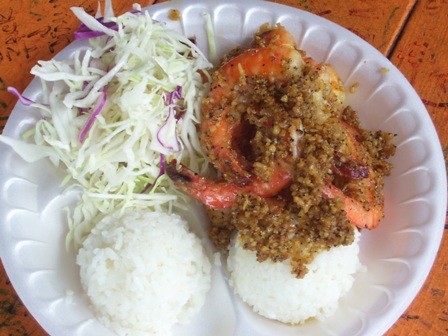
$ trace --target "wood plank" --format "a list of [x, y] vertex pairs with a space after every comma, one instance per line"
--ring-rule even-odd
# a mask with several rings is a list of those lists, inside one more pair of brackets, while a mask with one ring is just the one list
[[48, 335], [29, 312], [18, 297], [13, 288], [3, 268], [3, 265], [0, 260], [0, 283], [0, 335], [14, 335], [21, 336], [25, 335], [42, 336], [46, 336]]
[[304, 10], [328, 19], [348, 29], [368, 42], [384, 54], [388, 55], [392, 48], [400, 33], [402, 28], [415, 4], [416, 0], [390, 0], [368, 1], [339, 1], [336, 5], [334, 1], [308, 0], [274, 0], [273, 2], [284, 4]]
[[[345, 27], [364, 39], [390, 58], [408, 78], [422, 98], [432, 119], [436, 125], [444, 151], [448, 151], [448, 93], [448, 36], [447, 23], [448, 4], [446, 0], [393, 0], [340, 2], [320, 0], [274, 0], [276, 2], [299, 8], [324, 17]], [[31, 80], [30, 69], [40, 59], [49, 59], [70, 42], [72, 34], [78, 23], [69, 10], [70, 6], [81, 5], [91, 12], [96, 11], [97, 0], [14, 1], [6, 0], [0, 2], [0, 103], [0, 132], [16, 100], [13, 96], [6, 92], [6, 86], [11, 85], [23, 90]], [[434, 267], [422, 290], [412, 305], [389, 331], [386, 336], [413, 335], [446, 335], [448, 330], [448, 262], [448, 238], [445, 236]], [[29, 334], [39, 336], [47, 335], [29, 313], [14, 293], [0, 262], [0, 300], [2, 304], [2, 311], [9, 311], [8, 315], [1, 315], [0, 326], [0, 334], [24, 335]], [[121, 13], [129, 8], [136, 0], [114, 1], [115, 13]]]
[[426, 0], [418, 2], [400, 39], [392, 53], [390, 59], [408, 79], [422, 99], [437, 129], [443, 147], [447, 148], [448, 144], [448, 49], [448, 2], [444, 0]]
[[[401, 36], [390, 57], [391, 61], [395, 64], [408, 79], [422, 99], [436, 127], [445, 156], [446, 161], [448, 149], [448, 32], [448, 2], [444, 0], [426, 0], [417, 2], [415, 9], [409, 19]], [[422, 289], [412, 304], [386, 335], [391, 336], [424, 335], [448, 335], [448, 239], [446, 231], [433, 268]], [[445, 228], [447, 228], [448, 219], [445, 219]]]

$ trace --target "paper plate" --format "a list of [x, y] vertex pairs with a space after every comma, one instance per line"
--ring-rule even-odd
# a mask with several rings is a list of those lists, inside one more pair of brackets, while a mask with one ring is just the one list
[[[202, 310], [190, 324], [174, 327], [173, 335], [245, 335], [382, 335], [400, 316], [416, 296], [431, 268], [442, 237], [446, 207], [446, 172], [441, 148], [435, 129], [421, 100], [403, 75], [379, 52], [360, 38], [337, 25], [319, 17], [297, 9], [262, 1], [202, 1], [175, 1], [153, 6], [148, 9], [155, 19], [167, 22], [167, 26], [182, 31], [187, 36], [195, 36], [199, 47], [208, 53], [204, 13], [210, 13], [215, 31], [219, 55], [239, 44], [247, 43], [261, 24], [281, 22], [296, 37], [299, 47], [319, 61], [331, 63], [348, 87], [356, 82], [360, 84], [354, 94], [348, 94], [348, 103], [359, 113], [363, 126], [368, 129], [382, 129], [396, 134], [397, 153], [392, 160], [394, 167], [392, 174], [385, 182], [385, 219], [377, 230], [362, 232], [360, 258], [369, 271], [357, 275], [353, 289], [340, 301], [340, 308], [335, 315], [323, 322], [311, 321], [301, 326], [289, 326], [259, 317], [234, 297], [219, 266], [214, 267], [212, 289]], [[45, 160], [32, 164], [25, 163], [7, 146], [0, 144], [2, 156], [0, 167], [0, 243], [1, 257], [10, 279], [27, 308], [50, 335], [108, 335], [112, 334], [95, 319], [82, 292], [74, 252], [67, 253], [64, 246], [67, 223], [62, 208], [73, 202], [73, 194], [62, 194], [59, 185], [62, 175]], [[36, 121], [31, 109], [18, 104], [13, 111], [4, 131], [5, 135], [17, 138]], [[39, 83], [34, 80], [24, 93], [34, 100], [40, 93]], [[70, 45], [59, 54], [59, 58], [68, 58], [80, 44], [78, 42]], [[168, 18], [170, 9], [180, 9], [182, 19], [174, 22]], [[199, 223], [205, 223], [206, 217], [196, 208]], [[212, 248], [207, 249], [212, 259]]]

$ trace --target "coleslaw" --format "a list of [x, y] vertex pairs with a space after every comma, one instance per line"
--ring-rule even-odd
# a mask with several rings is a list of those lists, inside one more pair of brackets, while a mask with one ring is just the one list
[[0, 141], [12, 146], [23, 159], [31, 162], [47, 156], [55, 166], [64, 168], [67, 174], [61, 184], [68, 190], [78, 187], [81, 191], [79, 201], [68, 217], [70, 229], [66, 242], [67, 246], [72, 242], [77, 249], [93, 226], [102, 218], [113, 211], [131, 206], [170, 210], [173, 206], [186, 207], [188, 200], [176, 191], [164, 174], [165, 158], [171, 157], [204, 175], [209, 165], [198, 140], [197, 126], [200, 121], [200, 101], [208, 89], [208, 81], [203, 81], [202, 76], [208, 76], [207, 69], [213, 67], [201, 51], [186, 37], [180, 33], [166, 28], [163, 23], [154, 21], [148, 12], [142, 11], [139, 5], [134, 5], [133, 10], [116, 17], [111, 9], [110, 0], [104, 15], [89, 16], [82, 8], [72, 8], [73, 13], [80, 19], [81, 24], [75, 35], [75, 39], [88, 39], [89, 47], [77, 49], [70, 59], [41, 61], [30, 72], [42, 81], [42, 102], [33, 102], [12, 88], [8, 90], [17, 95], [22, 103], [39, 110], [42, 117], [33, 128], [24, 134], [28, 142], [0, 136]]

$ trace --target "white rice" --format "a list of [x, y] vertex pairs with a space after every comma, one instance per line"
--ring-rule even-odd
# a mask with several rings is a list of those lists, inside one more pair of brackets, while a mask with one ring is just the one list
[[244, 301], [251, 306], [254, 311], [265, 317], [286, 323], [299, 324], [312, 317], [322, 320], [334, 313], [338, 306], [338, 300], [350, 290], [354, 281], [353, 275], [362, 267], [358, 257], [359, 248], [358, 243], [360, 234], [356, 230], [355, 242], [349, 246], [334, 247], [317, 255], [313, 262], [308, 266], [309, 271], [302, 280], [297, 278], [292, 273], [288, 259], [282, 263], [274, 263], [269, 260], [260, 263], [256, 259], [255, 252], [245, 250], [235, 240], [231, 245], [227, 262], [227, 266], [230, 273], [230, 283], [236, 293]]
[[178, 215], [132, 209], [128, 209], [123, 215], [115, 214], [104, 218], [92, 231], [85, 241], [77, 257], [83, 287], [91, 302], [93, 310], [102, 323], [119, 335], [169, 335], [171, 327], [177, 323], [187, 323], [200, 309], [205, 301], [206, 295], [210, 287], [210, 274], [211, 266], [198, 237], [189, 231], [187, 222]]

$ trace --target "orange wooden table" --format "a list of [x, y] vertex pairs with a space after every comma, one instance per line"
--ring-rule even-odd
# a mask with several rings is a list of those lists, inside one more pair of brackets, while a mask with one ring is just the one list
[[[448, 59], [448, 2], [444, 0], [391, 0], [369, 1], [357, 0], [346, 2], [334, 0], [275, 0], [275, 2], [284, 4], [314, 13], [337, 23], [353, 32], [370, 43], [387, 57], [400, 69], [417, 91], [425, 105], [436, 127], [446, 159], [448, 151]], [[2, 0], [0, 4], [0, 133], [16, 101], [14, 97], [6, 92], [6, 86], [14, 86], [21, 92], [31, 81], [30, 68], [40, 59], [49, 59], [72, 41], [72, 34], [78, 23], [69, 10], [70, 6], [82, 6], [92, 13], [96, 11], [97, 0], [30, 0], [26, 1]], [[388, 336], [403, 335], [448, 335], [448, 239], [445, 234], [433, 268], [421, 291], [408, 309], [386, 334]], [[3, 268], [0, 266], [0, 335], [31, 335], [36, 336], [47, 335], [27, 311], [15, 293]], [[131, 7], [135, 0], [121, 0], [114, 2], [115, 13], [119, 14]], [[143, 7], [155, 1], [140, 2]]]

